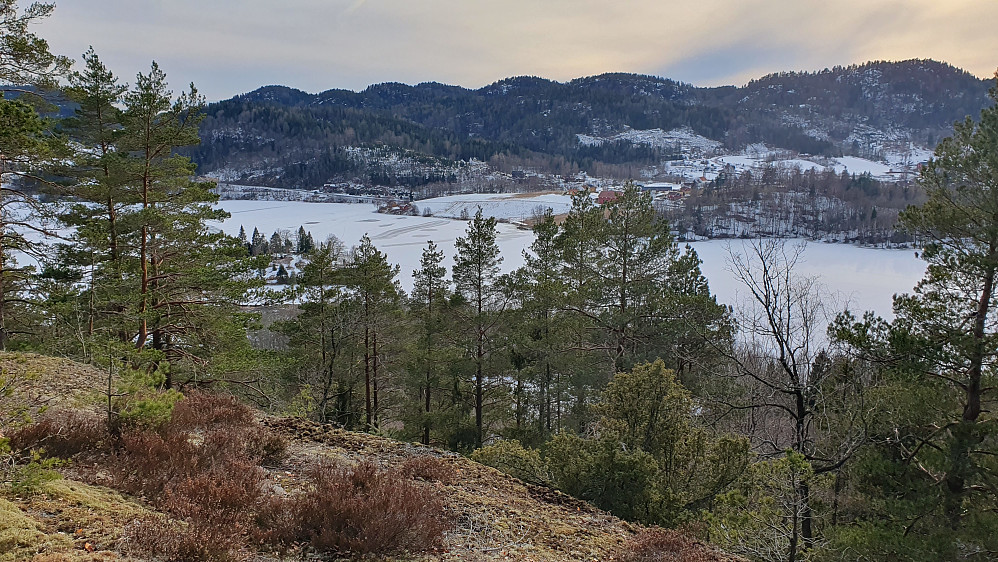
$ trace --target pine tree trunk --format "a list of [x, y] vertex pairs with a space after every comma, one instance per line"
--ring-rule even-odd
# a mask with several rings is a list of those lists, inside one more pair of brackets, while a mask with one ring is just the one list
[[379, 363], [377, 330], [372, 335], [372, 352], [373, 356], [372, 361], [372, 384], [373, 406], [373, 411], [374, 427], [377, 428], [379, 424], [379, 388], [378, 367]]

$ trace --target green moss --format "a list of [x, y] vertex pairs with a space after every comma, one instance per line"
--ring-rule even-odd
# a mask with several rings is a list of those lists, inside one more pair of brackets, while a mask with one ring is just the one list
[[0, 562], [23, 560], [31, 557], [37, 553], [54, 549], [67, 549], [72, 547], [72, 542], [69, 537], [61, 534], [49, 535], [43, 532], [41, 524], [27, 515], [16, 505], [0, 497]]
[[40, 491], [52, 499], [57, 499], [72, 507], [84, 509], [96, 518], [106, 518], [123, 524], [138, 516], [148, 515], [149, 511], [133, 501], [125, 499], [122, 495], [111, 490], [96, 487], [70, 480], [58, 480], [43, 484]]

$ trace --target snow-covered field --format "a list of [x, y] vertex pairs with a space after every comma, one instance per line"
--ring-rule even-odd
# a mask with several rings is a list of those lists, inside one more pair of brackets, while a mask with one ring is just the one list
[[[412, 271], [418, 267], [422, 250], [431, 239], [445, 252], [447, 268], [453, 264], [454, 240], [464, 234], [467, 224], [463, 221], [437, 217], [397, 216], [376, 213], [374, 205], [260, 201], [223, 201], [219, 204], [233, 215], [220, 228], [234, 236], [242, 225], [249, 234], [256, 227], [267, 237], [277, 229], [293, 233], [302, 225], [317, 241], [333, 234], [348, 247], [355, 246], [366, 232], [376, 246], [387, 255], [390, 261], [400, 265], [400, 280], [404, 289], [412, 289]], [[890, 316], [893, 293], [910, 291], [924, 273], [924, 263], [915, 258], [913, 250], [895, 250], [873, 249], [841, 244], [809, 243], [797, 270], [800, 274], [819, 277], [828, 290], [838, 294], [836, 309], [848, 307], [857, 312], [872, 310], [881, 315]], [[743, 242], [718, 240], [692, 243], [703, 261], [702, 268], [720, 302], [735, 304], [744, 292], [727, 268], [728, 247], [743, 252]], [[523, 264], [523, 252], [533, 240], [532, 232], [500, 223], [498, 241], [503, 258], [502, 269], [509, 272]], [[513, 212], [502, 208], [496, 201], [505, 201], [513, 207], [519, 204], [517, 198], [492, 199], [492, 195], [476, 195], [479, 199], [491, 201], [497, 205], [482, 208], [484, 212], [509, 217]], [[468, 201], [456, 196], [440, 199]]]
[[442, 217], [459, 218], [464, 211], [469, 216], [473, 217], [480, 206], [484, 215], [509, 220], [522, 220], [530, 218], [535, 214], [542, 213], [545, 208], [551, 208], [555, 214], [567, 213], [571, 206], [571, 198], [567, 195], [558, 193], [540, 194], [462, 194], [421, 200], [414, 202], [421, 211], [430, 211], [433, 215]]

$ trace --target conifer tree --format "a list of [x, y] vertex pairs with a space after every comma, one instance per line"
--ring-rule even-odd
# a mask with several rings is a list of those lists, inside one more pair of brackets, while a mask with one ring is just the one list
[[883, 421], [874, 428], [875, 447], [864, 455], [861, 502], [868, 508], [858, 519], [865, 533], [842, 537], [849, 547], [872, 557], [902, 556], [914, 559], [983, 559], [998, 550], [996, 486], [998, 479], [998, 432], [995, 428], [998, 344], [998, 313], [995, 290], [998, 273], [998, 73], [990, 95], [993, 104], [983, 110], [977, 123], [969, 118], [956, 124], [954, 134], [939, 143], [934, 156], [918, 177], [929, 198], [924, 205], [903, 211], [900, 223], [919, 239], [928, 270], [912, 293], [894, 297], [895, 319], [889, 323], [869, 315], [859, 322], [848, 316], [839, 319], [837, 335], [852, 345], [854, 350], [881, 368], [886, 403]]
[[261, 232], [255, 227], [250, 240], [250, 251], [251, 255], [256, 256], [266, 254], [268, 250], [268, 245], [267, 240]]
[[71, 62], [68, 58], [52, 54], [46, 41], [33, 33], [30, 26], [51, 15], [55, 4], [36, 2], [19, 11], [16, 0], [0, 0], [0, 94], [15, 91], [27, 95], [15, 100], [0, 96], [0, 214], [0, 350], [6, 349], [11, 335], [31, 332], [34, 321], [26, 319], [34, 303], [27, 286], [32, 280], [33, 267], [16, 264], [13, 251], [39, 255], [36, 245], [24, 236], [25, 230], [49, 236], [52, 232], [46, 220], [52, 217], [51, 210], [38, 202], [33, 189], [44, 182], [41, 172], [52, 167], [65, 152], [60, 139], [52, 135], [49, 124], [38, 115], [33, 104], [40, 105], [41, 99], [32, 91], [25, 91], [22, 86], [32, 86], [44, 89], [53, 87], [58, 79], [67, 73]]
[[559, 228], [549, 208], [533, 229], [535, 237], [529, 251], [523, 251], [525, 265], [513, 276], [518, 298], [518, 306], [515, 312], [515, 352], [528, 362], [529, 386], [535, 390], [535, 425], [530, 428], [522, 427], [528, 420], [522, 411], [530, 408], [525, 402], [523, 383], [518, 377], [516, 390], [517, 436], [520, 441], [538, 440], [542, 443], [553, 432], [561, 429], [561, 407], [566, 371], [570, 371], [568, 354], [563, 351], [570, 346], [566, 340], [571, 337], [564, 309], [568, 284], [563, 274], [565, 267], [562, 250], [558, 245]]
[[0, 84], [15, 86], [2, 86], [1, 90], [9, 90], [19, 86], [32, 85], [45, 88], [52, 87], [69, 71], [71, 60], [64, 56], [52, 54], [47, 41], [29, 30], [30, 26], [51, 15], [56, 6], [52, 3], [34, 2], [28, 5], [23, 11], [19, 11], [16, 0], [0, 0]]
[[297, 357], [300, 392], [306, 394], [315, 407], [315, 416], [319, 421], [337, 423], [347, 428], [362, 426], [361, 421], [365, 414], [361, 375], [356, 368], [362, 354], [361, 343], [362, 336], [357, 314], [343, 287], [343, 246], [338, 240], [332, 238], [317, 246], [303, 268], [295, 289], [301, 313], [292, 320], [275, 324], [274, 328], [289, 337], [289, 346]]
[[472, 381], [475, 421], [474, 447], [480, 447], [484, 439], [484, 417], [487, 394], [491, 394], [498, 377], [495, 354], [499, 346], [498, 337], [502, 319], [508, 302], [508, 296], [503, 289], [499, 267], [502, 261], [497, 241], [497, 219], [493, 217], [484, 217], [480, 207], [467, 227], [466, 235], [454, 241], [457, 252], [453, 269], [453, 278], [457, 292], [464, 302], [459, 313], [461, 324], [459, 328], [467, 337], [467, 349], [474, 366]]
[[173, 100], [163, 73], [154, 61], [148, 74], [138, 74], [135, 85], [123, 96], [122, 130], [117, 145], [126, 184], [137, 203], [129, 219], [133, 230], [128, 242], [131, 291], [120, 296], [127, 308], [121, 323], [134, 322], [135, 330], [126, 336], [126, 341], [134, 342], [137, 362], [149, 361], [148, 368], [165, 372], [164, 386], [170, 389], [178, 372], [208, 365], [213, 355], [222, 351], [237, 353], [246, 340], [235, 307], [254, 283], [247, 274], [250, 265], [237, 239], [208, 229], [206, 222], [224, 220], [229, 214], [213, 207], [218, 197], [211, 190], [214, 184], [193, 181], [194, 167], [188, 158], [178, 156], [175, 149], [196, 144], [203, 100], [192, 84], [190, 90]]
[[386, 333], [400, 304], [401, 290], [396, 279], [400, 267], [389, 263], [386, 256], [375, 247], [368, 236], [364, 235], [359, 246], [354, 248], [349, 263], [342, 272], [342, 283], [349, 292], [359, 315], [359, 324], [363, 332], [363, 362], [365, 389], [365, 419], [368, 429], [378, 428], [379, 421], [381, 390], [387, 381], [385, 377], [384, 358], [387, 353], [385, 348], [392, 343]]
[[62, 246], [63, 258], [58, 267], [78, 270], [77, 277], [89, 279], [87, 295], [81, 295], [86, 302], [86, 327], [82, 330], [88, 338], [95, 338], [100, 333], [118, 332], [121, 340], [124, 332], [109, 325], [119, 323], [124, 309], [119, 296], [128, 290], [126, 284], [127, 242], [133, 234], [129, 220], [133, 214], [130, 207], [138, 203], [137, 192], [129, 187], [124, 155], [118, 152], [117, 146], [122, 134], [121, 110], [119, 106], [127, 86], [120, 84], [117, 78], [91, 49], [84, 54], [84, 69], [71, 75], [67, 95], [79, 105], [75, 115], [62, 123], [62, 127], [81, 147], [74, 156], [74, 164], [68, 174], [75, 178], [74, 195], [78, 202], [61, 215], [62, 223], [74, 228], [71, 242]]
[[270, 238], [268, 243], [268, 247], [269, 253], [274, 254], [279, 254], [283, 249], [284, 245], [283, 240], [278, 232], [275, 231]]
[[[411, 349], [408, 370], [420, 397], [417, 406], [420, 416], [412, 416], [419, 421], [421, 443], [429, 445], [435, 419], [433, 415], [434, 391], [443, 387], [442, 375], [448, 364], [454, 361], [455, 351], [448, 341], [447, 326], [449, 283], [446, 279], [446, 269], [442, 264], [445, 255], [431, 240], [423, 251], [419, 269], [413, 271], [414, 286], [408, 302], [408, 310], [417, 329], [417, 335]], [[452, 397], [460, 393], [452, 391]], [[442, 401], [438, 396], [436, 402]]]

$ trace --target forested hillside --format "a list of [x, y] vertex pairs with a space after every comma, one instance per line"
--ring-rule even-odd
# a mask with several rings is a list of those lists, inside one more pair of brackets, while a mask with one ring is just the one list
[[889, 144], [913, 143], [931, 147], [951, 129], [953, 122], [977, 113], [986, 104], [987, 83], [949, 65], [928, 60], [896, 62], [876, 62], [809, 73], [783, 73], [767, 76], [741, 87], [700, 88], [657, 77], [623, 74], [606, 74], [559, 83], [535, 77], [508, 78], [474, 91], [430, 82], [412, 86], [396, 83], [377, 84], [361, 92], [338, 90], [309, 94], [282, 86], [270, 86], [209, 106], [201, 130], [204, 142], [190, 153], [203, 171], [242, 182], [290, 187], [321, 187], [323, 182], [357, 178], [364, 183], [413, 185], [441, 181], [440, 174], [413, 174], [408, 166], [384, 169], [386, 158], [350, 156], [347, 148], [378, 147], [397, 153], [450, 162], [473, 159], [496, 162], [500, 167], [525, 167], [554, 174], [602, 171], [626, 176], [624, 169], [614, 171], [613, 165], [650, 166], [682, 157], [681, 148], [624, 140], [581, 144], [579, 134], [604, 139], [626, 131], [687, 129], [735, 151], [755, 142], [806, 154], [872, 156]]

